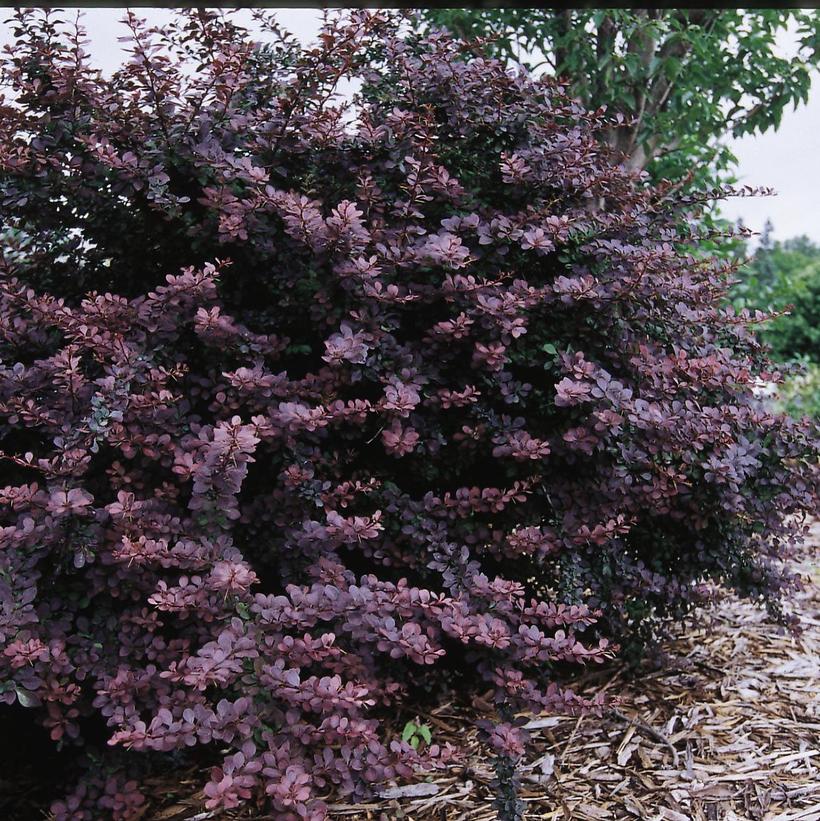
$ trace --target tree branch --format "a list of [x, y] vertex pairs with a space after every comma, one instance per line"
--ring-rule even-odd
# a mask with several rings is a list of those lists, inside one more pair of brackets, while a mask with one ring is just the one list
[[562, 45], [556, 45], [555, 50], [556, 73], [563, 72], [568, 56], [568, 51], [566, 47], [563, 43], [568, 35], [572, 21], [572, 11], [568, 9], [556, 13], [556, 29], [559, 35], [556, 39], [562, 42]]

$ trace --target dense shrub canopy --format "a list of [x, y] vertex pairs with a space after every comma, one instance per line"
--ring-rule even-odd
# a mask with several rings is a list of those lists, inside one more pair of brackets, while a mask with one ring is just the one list
[[[409, 774], [420, 753], [378, 731], [378, 709], [448, 680], [473, 691], [492, 689], [502, 718], [517, 710], [578, 710], [588, 705], [556, 683], [565, 666], [602, 659], [708, 596], [713, 581], [756, 597], [774, 595], [787, 580], [777, 561], [796, 529], [788, 518], [814, 504], [816, 451], [807, 430], [760, 407], [750, 389], [767, 365], [743, 318], [720, 306], [728, 273], [698, 252], [670, 191], [647, 189], [594, 139], [606, 113], [586, 113], [556, 86], [462, 54], [446, 37], [402, 35], [389, 15], [358, 12], [325, 27], [318, 46], [305, 52], [285, 36], [261, 48], [231, 24], [194, 11], [164, 31], [148, 31], [132, 17], [131, 60], [111, 78], [100, 77], [53, 15], [23, 14], [3, 74], [13, 91], [0, 110], [0, 205], [6, 232], [0, 283], [0, 445], [3, 453], [0, 570], [0, 699], [34, 709], [57, 742], [74, 741], [102, 718], [110, 744], [135, 759], [200, 745], [231, 750], [206, 789], [209, 807], [229, 807], [262, 792], [279, 818], [322, 818], [321, 796]], [[136, 788], [98, 770], [57, 811], [60, 818], [132, 817], [141, 800]], [[516, 756], [523, 734], [504, 722], [490, 736], [499, 753]], [[332, 91], [351, 78], [361, 84], [354, 106], [338, 103]], [[451, 754], [431, 745], [428, 758]]]

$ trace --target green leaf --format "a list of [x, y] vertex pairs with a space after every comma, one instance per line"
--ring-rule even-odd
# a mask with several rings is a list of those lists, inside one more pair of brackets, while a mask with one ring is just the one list
[[408, 721], [405, 726], [402, 733], [401, 737], [403, 741], [409, 741], [415, 734], [418, 728], [416, 724], [412, 721]]
[[667, 80], [673, 80], [677, 75], [681, 66], [681, 60], [675, 57], [668, 57], [663, 62], [663, 70]]

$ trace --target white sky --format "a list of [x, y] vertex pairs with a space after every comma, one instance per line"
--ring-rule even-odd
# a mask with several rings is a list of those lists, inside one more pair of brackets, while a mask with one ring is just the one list
[[[735, 199], [724, 202], [722, 213], [731, 220], [741, 217], [749, 228], [760, 232], [767, 217], [773, 221], [775, 238], [782, 239], [804, 234], [820, 243], [820, 208], [816, 206], [820, 187], [820, 78], [816, 76], [807, 106], [785, 111], [779, 131], [728, 141], [739, 161], [737, 169], [740, 184], [773, 187], [778, 193], [777, 197]], [[89, 48], [93, 60], [105, 71], [112, 71], [122, 61], [122, 46], [116, 39], [124, 33], [118, 23], [124, 11], [120, 8], [81, 8], [91, 44]], [[276, 13], [279, 22], [304, 42], [310, 41], [317, 32], [321, 16], [320, 9], [278, 9]], [[168, 19], [174, 10], [158, 8], [137, 8], [134, 13], [154, 23], [160, 23]], [[12, 40], [9, 27], [0, 22], [0, 45]], [[242, 11], [241, 16], [250, 24], [250, 12]], [[66, 9], [65, 16], [74, 15], [76, 9]], [[11, 11], [6, 10], [0, 19], [5, 19]]]
[[784, 112], [779, 130], [730, 141], [730, 145], [738, 160], [737, 172], [739, 184], [762, 185], [774, 188], [778, 197], [738, 198], [724, 202], [721, 210], [725, 216], [731, 219], [742, 217], [748, 227], [760, 232], [767, 217], [773, 221], [774, 237], [781, 240], [803, 234], [820, 243], [820, 77], [815, 73], [808, 103], [795, 111], [790, 109]]

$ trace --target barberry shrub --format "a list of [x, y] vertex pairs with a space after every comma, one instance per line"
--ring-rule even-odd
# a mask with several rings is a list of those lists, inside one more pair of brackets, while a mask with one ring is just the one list
[[[0, 109], [0, 197], [4, 230], [0, 291], [0, 444], [2, 448], [0, 584], [0, 700], [31, 712], [59, 744], [79, 743], [102, 722], [109, 746], [136, 762], [195, 747], [225, 754], [205, 790], [209, 808], [229, 808], [263, 795], [278, 819], [323, 818], [329, 793], [355, 795], [453, 751], [415, 747], [380, 730], [379, 712], [443, 685], [493, 694], [503, 721], [487, 734], [502, 758], [519, 756], [524, 735], [511, 718], [516, 712], [594, 709], [560, 682], [575, 663], [598, 662], [708, 597], [717, 584], [772, 603], [789, 579], [780, 562], [817, 496], [816, 444], [809, 429], [761, 407], [751, 389], [768, 365], [745, 316], [720, 306], [731, 270], [701, 254], [691, 220], [698, 206], [627, 172], [596, 138], [607, 114], [585, 112], [552, 81], [509, 71], [440, 34], [419, 37], [388, 13], [355, 12], [328, 20], [315, 47], [305, 50], [263, 16], [265, 43], [211, 12], [192, 11], [160, 30], [127, 16], [129, 60], [109, 78], [90, 67], [78, 32], [52, 12], [18, 12], [2, 70], [9, 92]], [[59, 819], [132, 818], [144, 809], [129, 776], [103, 768], [54, 808]], [[346, 83], [353, 100], [334, 95]]]

